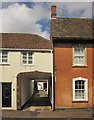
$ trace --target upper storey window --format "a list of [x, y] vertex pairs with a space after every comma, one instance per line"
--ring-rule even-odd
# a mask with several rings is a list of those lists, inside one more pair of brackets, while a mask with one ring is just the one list
[[8, 63], [8, 52], [6, 51], [0, 51], [0, 63], [3, 64]]
[[23, 52], [22, 55], [22, 63], [25, 64], [34, 64], [34, 53], [30, 52]]
[[79, 46], [75, 46], [73, 50], [74, 50], [73, 54], [74, 52], [73, 57], [73, 64], [75, 65], [82, 66], [86, 65], [86, 50], [84, 46], [80, 45]]

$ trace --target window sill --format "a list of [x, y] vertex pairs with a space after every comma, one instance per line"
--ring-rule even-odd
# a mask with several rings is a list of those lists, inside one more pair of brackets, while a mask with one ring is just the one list
[[74, 103], [79, 102], [88, 102], [88, 100], [82, 100], [78, 99], [80, 100], [75, 100], [71, 101]]
[[22, 66], [34, 66], [34, 64], [22, 64]]
[[73, 68], [87, 68], [89, 66], [87, 65], [72, 65]]
[[0, 66], [10, 66], [10, 63], [0, 63]]
[[3, 107], [0, 109], [5, 110], [12, 110], [14, 108], [10, 107]]

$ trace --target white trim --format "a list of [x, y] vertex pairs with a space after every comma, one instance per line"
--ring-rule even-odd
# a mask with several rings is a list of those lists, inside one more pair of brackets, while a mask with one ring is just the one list
[[88, 65], [84, 65], [78, 64], [73, 64], [72, 67], [77, 67], [75, 66], [80, 67], [88, 67]]
[[9, 62], [7, 63], [0, 63], [0, 66], [5, 65], [7, 66], [11, 64]]
[[54, 89], [55, 85], [54, 87], [54, 77], [53, 64], [53, 50], [51, 50], [51, 67], [52, 79], [52, 96], [51, 100], [52, 106], [52, 110], [55, 110], [55, 106], [54, 103], [55, 105], [54, 97], [55, 99], [54, 92], [55, 92]]
[[13, 110], [13, 108], [11, 107], [3, 107], [0, 109], [5, 110]]
[[47, 95], [48, 93], [48, 80], [47, 82]]
[[[73, 101], [88, 101], [88, 79], [80, 77], [76, 78], [73, 78]], [[75, 81], [78, 81], [76, 80], [81, 80], [85, 81], [85, 93], [86, 91], [85, 95], [85, 99], [75, 99]]]
[[10, 50], [23, 51], [44, 51], [51, 52], [52, 49], [22, 49], [10, 48], [0, 48], [0, 50]]

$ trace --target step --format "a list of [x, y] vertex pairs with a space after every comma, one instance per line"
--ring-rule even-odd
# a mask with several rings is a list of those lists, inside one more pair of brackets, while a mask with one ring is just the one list
[[32, 106], [27, 108], [23, 111], [51, 111], [51, 106]]

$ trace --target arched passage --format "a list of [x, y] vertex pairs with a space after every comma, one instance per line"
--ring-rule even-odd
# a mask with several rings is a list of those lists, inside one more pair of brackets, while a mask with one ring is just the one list
[[[20, 110], [21, 110], [21, 82], [23, 82], [23, 80], [28, 80], [26, 79], [31, 80], [44, 79], [48, 80], [48, 97], [51, 99], [50, 95], [51, 97], [51, 91], [50, 86], [51, 88], [50, 84], [51, 86], [51, 73], [47, 72], [35, 71], [31, 72], [27, 72], [19, 73], [17, 76], [17, 109]], [[27, 89], [28, 89], [28, 88], [27, 87]]]

